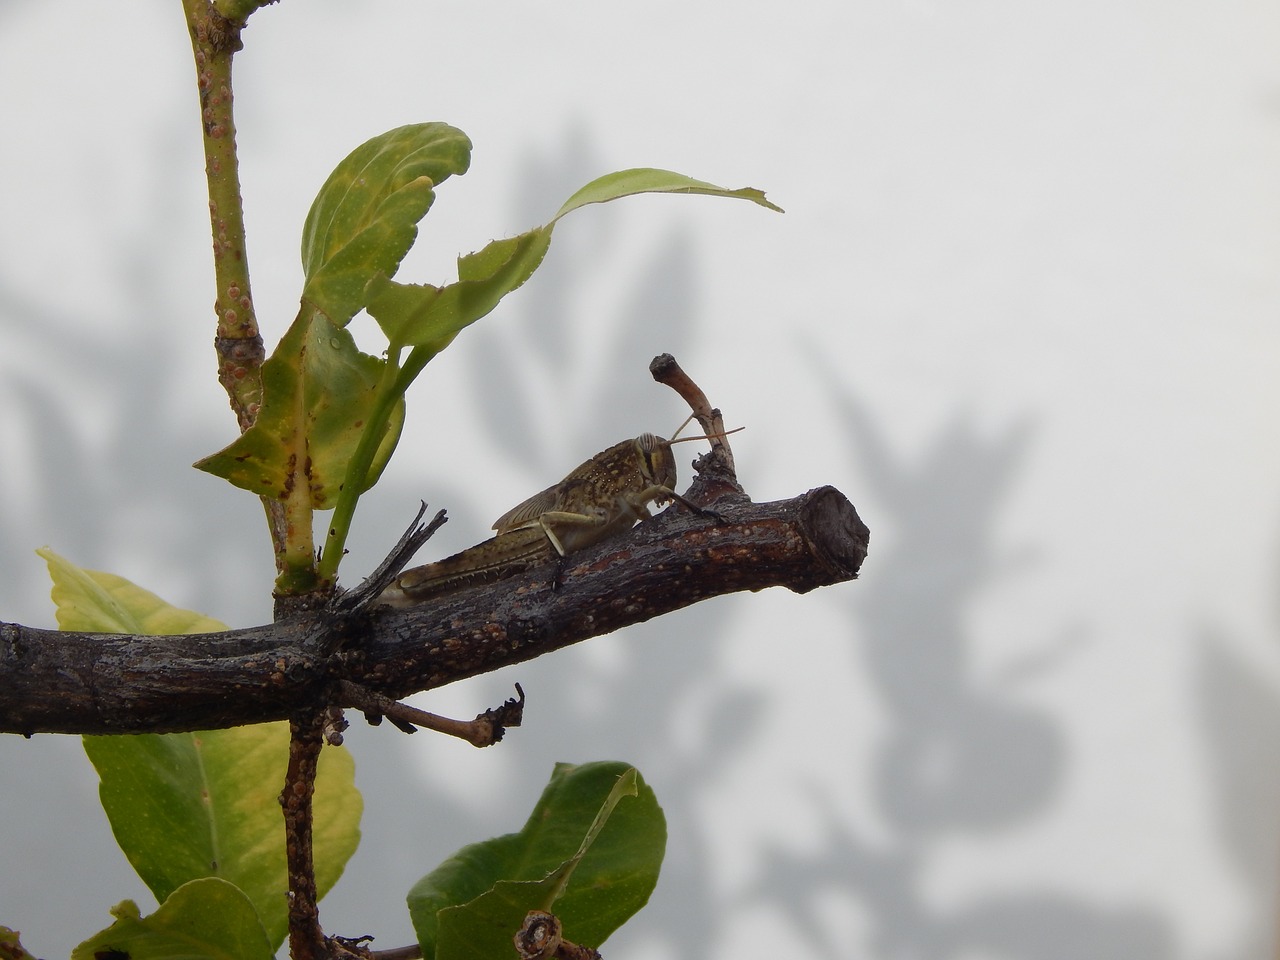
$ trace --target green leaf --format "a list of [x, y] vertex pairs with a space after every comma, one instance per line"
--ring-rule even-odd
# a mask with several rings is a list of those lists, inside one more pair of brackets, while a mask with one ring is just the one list
[[434, 354], [444, 349], [463, 328], [491, 312], [505, 295], [523, 284], [539, 266], [548, 248], [553, 228], [549, 225], [536, 228], [515, 237], [491, 242], [480, 251], [458, 258], [459, 281], [445, 286], [400, 284], [380, 276], [369, 284], [367, 308], [393, 346], [425, 346]]
[[[251, 899], [275, 946], [283, 940], [287, 924], [283, 816], [278, 800], [288, 760], [288, 724], [283, 722], [215, 731], [164, 735], [83, 737], [84, 746], [101, 779], [100, 796], [118, 844], [145, 883], [161, 903], [183, 885], [199, 878], [218, 876], [233, 883]], [[46, 548], [38, 551], [49, 565], [59, 625], [63, 630], [140, 633], [214, 632], [226, 628], [215, 620], [171, 606], [121, 577], [79, 568]], [[354, 761], [345, 747], [323, 750], [316, 780], [314, 843], [317, 883], [321, 896], [335, 884], [358, 843], [362, 800], [354, 784]]]
[[666, 841], [665, 819], [652, 791], [626, 763], [602, 762], [576, 766], [559, 763], [523, 830], [463, 848], [414, 886], [408, 895], [409, 910], [425, 957], [446, 960], [500, 956], [511, 952], [511, 940], [529, 909], [547, 909], [561, 918], [566, 939], [596, 947], [646, 903], [657, 881]]
[[117, 918], [112, 925], [76, 947], [71, 960], [237, 960], [272, 960], [274, 952], [252, 904], [234, 885], [218, 879], [208, 878], [186, 884], [173, 892], [154, 913], [144, 918], [133, 901], [124, 901], [110, 911]]
[[[83, 737], [85, 750], [101, 778], [100, 798], [120, 847], [158, 901], [163, 901], [181, 886], [201, 877], [218, 877], [237, 885], [254, 905], [274, 949], [287, 931], [286, 874], [283, 816], [278, 800], [288, 760], [289, 724], [282, 722], [206, 732], [160, 735]], [[334, 885], [358, 844], [362, 800], [354, 785], [354, 763], [347, 749], [327, 747], [321, 753], [314, 800], [314, 853], [318, 891], [321, 897]]]
[[[387, 361], [359, 352], [350, 333], [333, 325], [323, 313], [304, 309], [262, 368], [263, 402], [255, 423], [226, 448], [197, 462], [195, 466], [253, 493], [282, 501], [295, 483], [308, 482], [314, 509], [332, 509], [345, 476], [347, 464], [376, 405], [379, 386]], [[362, 490], [374, 485], [397, 443], [405, 412], [402, 397], [397, 403]]]
[[660, 192], [710, 195], [747, 199], [773, 210], [781, 209], [765, 199], [763, 192], [750, 188], [731, 190], [668, 171], [640, 168], [609, 174], [586, 185], [571, 197], [549, 223], [511, 238], [491, 242], [481, 250], [458, 259], [459, 281], [443, 287], [394, 283], [384, 275], [372, 279], [366, 291], [365, 305], [393, 346], [428, 346], [433, 355], [446, 347], [462, 328], [492, 311], [505, 295], [523, 284], [539, 266], [547, 251], [556, 222], [569, 212], [592, 203], [600, 203], [635, 194]]
[[423, 123], [396, 128], [371, 139], [349, 154], [334, 170], [317, 195], [305, 221], [301, 251], [305, 282], [302, 300], [313, 304], [341, 327], [364, 306], [365, 285], [376, 275], [392, 276], [416, 238], [418, 221], [426, 215], [434, 199], [434, 187], [451, 175], [466, 173], [470, 159], [471, 141], [460, 131], [444, 123]]
[[58, 625], [63, 631], [166, 635], [219, 632], [228, 629], [221, 622], [198, 613], [171, 606], [156, 595], [117, 575], [80, 568], [46, 547], [36, 551], [47, 563], [53, 585], [51, 596], [55, 604]]
[[553, 223], [573, 210], [589, 204], [605, 202], [622, 197], [642, 193], [667, 193], [709, 195], [749, 200], [777, 212], [783, 212], [781, 208], [767, 200], [763, 192], [754, 188], [727, 189], [673, 172], [654, 168], [634, 168], [608, 174], [588, 183], [567, 200], [553, 219]]

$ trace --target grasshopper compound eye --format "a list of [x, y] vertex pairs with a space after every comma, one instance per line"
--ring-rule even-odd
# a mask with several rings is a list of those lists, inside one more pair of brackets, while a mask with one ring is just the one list
[[651, 485], [673, 488], [677, 481], [677, 473], [675, 461], [670, 449], [670, 442], [655, 435], [646, 433], [637, 438], [637, 444], [642, 460], [642, 468], [646, 479]]

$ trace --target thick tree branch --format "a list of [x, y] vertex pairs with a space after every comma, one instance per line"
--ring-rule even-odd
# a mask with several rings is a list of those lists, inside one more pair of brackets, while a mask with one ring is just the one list
[[355, 706], [342, 701], [340, 680], [395, 699], [514, 663], [722, 594], [782, 585], [798, 593], [855, 578], [866, 552], [868, 532], [850, 502], [836, 489], [824, 486], [790, 500], [761, 504], [747, 503], [731, 477], [718, 472], [713, 454], [689, 494], [717, 514], [700, 517], [675, 506], [628, 533], [521, 576], [459, 592], [412, 609], [346, 613], [334, 607], [273, 624], [209, 635], [145, 636], [59, 632], [0, 622], [0, 732], [94, 734], [201, 730], [283, 719], [322, 705]]

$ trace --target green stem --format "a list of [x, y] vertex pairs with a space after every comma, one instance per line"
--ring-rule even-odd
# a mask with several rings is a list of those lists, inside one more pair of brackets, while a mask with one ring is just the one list
[[318, 576], [325, 581], [330, 581], [336, 576], [359, 498], [365, 487], [369, 469], [387, 428], [395, 403], [405, 394], [403, 389], [397, 389], [399, 369], [394, 350], [389, 350], [373, 407], [347, 467], [318, 564]]
[[[261, 368], [266, 356], [251, 293], [233, 108], [232, 62], [235, 53], [243, 47], [240, 38], [243, 18], [227, 17], [209, 0], [182, 0], [196, 67], [215, 271], [216, 350], [219, 380], [227, 394], [242, 434], [254, 424], [263, 399]], [[262, 498], [279, 575], [275, 589], [282, 594], [305, 592], [315, 586], [311, 508], [305, 483], [295, 484], [295, 495], [284, 501]]]
[[317, 573], [314, 554], [313, 521], [314, 512], [311, 497], [311, 491], [305, 475], [301, 470], [295, 474], [296, 481], [284, 501], [269, 501], [282, 507], [284, 526], [283, 551], [277, 555], [278, 576], [275, 585], [276, 596], [288, 596], [309, 593], [324, 580]]
[[234, 53], [241, 48], [240, 23], [223, 18], [208, 0], [183, 0], [196, 68], [211, 223], [216, 287], [215, 311], [217, 316], [216, 346], [220, 379], [228, 395], [242, 431], [252, 424], [261, 401], [260, 367], [265, 355], [251, 295], [233, 113], [232, 64]]
[[420, 345], [413, 348], [398, 374], [395, 386], [398, 395], [404, 395], [409, 387], [428, 362], [439, 353], [439, 349], [430, 346]]
[[377, 389], [378, 395], [364, 430], [348, 465], [330, 524], [318, 566], [318, 577], [326, 583], [335, 577], [345, 549], [345, 545], [359, 498], [365, 488], [370, 467], [387, 428], [394, 406], [405, 394], [409, 386], [425, 366], [439, 351], [429, 346], [416, 346], [410, 352], [403, 366], [398, 365], [399, 347], [392, 346], [388, 351], [388, 360]]

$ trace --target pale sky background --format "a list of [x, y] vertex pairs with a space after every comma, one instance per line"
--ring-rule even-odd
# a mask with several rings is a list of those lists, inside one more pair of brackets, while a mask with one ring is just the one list
[[[672, 351], [726, 412], [743, 483], [756, 500], [786, 498], [828, 482], [848, 494], [873, 532], [862, 580], [798, 597], [779, 591], [723, 599], [414, 701], [465, 717], [503, 700], [517, 679], [530, 695], [525, 726], [490, 751], [355, 723], [349, 737], [366, 803], [365, 842], [321, 911], [328, 933], [376, 935], [379, 949], [411, 940], [403, 893], [457, 846], [518, 828], [557, 760], [628, 759], [656, 789], [671, 828], [666, 866], [652, 903], [605, 946], [608, 960], [739, 960], [747, 958], [1250, 960], [1275, 955], [1280, 825], [1280, 446], [1274, 420], [1280, 393], [1280, 10], [1272, 3], [821, 2], [645, 5], [286, 0], [253, 16], [237, 66], [238, 115], [255, 297], [266, 340], [274, 344], [297, 308], [301, 220], [328, 171], [363, 139], [404, 123], [445, 119], [474, 139], [472, 171], [444, 186], [401, 279], [450, 280], [453, 256], [546, 220], [576, 187], [609, 169], [659, 165], [725, 185], [763, 187], [787, 214], [711, 198], [633, 198], [565, 220], [543, 271], [437, 360], [412, 394], [402, 452], [362, 508], [344, 573], [351, 583], [374, 566], [424, 499], [452, 515], [424, 560], [481, 540], [493, 518], [603, 447], [645, 431], [667, 434], [683, 417], [679, 400], [646, 373], [652, 355]], [[269, 618], [270, 553], [258, 503], [188, 465], [232, 439], [235, 425], [214, 375], [211, 265], [193, 70], [178, 0], [114, 3], [2, 0], [0, 17], [0, 619], [53, 625], [40, 545], [240, 626]], [[108, 908], [127, 896], [155, 909], [114, 844], [77, 739], [0, 737], [0, 915], [39, 956], [56, 957], [109, 923]]]

